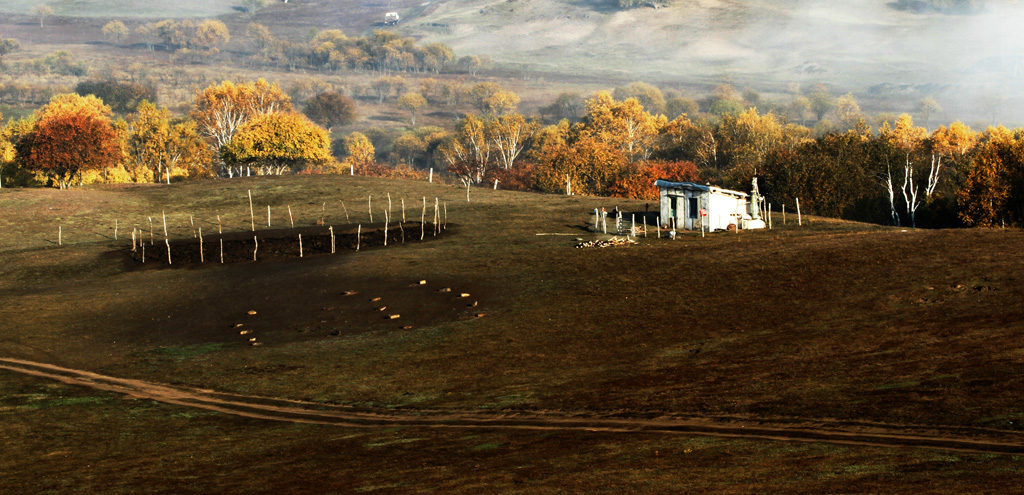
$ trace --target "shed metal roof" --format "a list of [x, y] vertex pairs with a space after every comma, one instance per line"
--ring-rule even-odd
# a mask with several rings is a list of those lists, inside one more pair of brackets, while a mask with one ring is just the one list
[[742, 192], [724, 189], [708, 185], [703, 185], [690, 182], [678, 182], [662, 179], [658, 179], [655, 184], [660, 188], [692, 190], [698, 190], [704, 192], [708, 192], [745, 198], [749, 195]]

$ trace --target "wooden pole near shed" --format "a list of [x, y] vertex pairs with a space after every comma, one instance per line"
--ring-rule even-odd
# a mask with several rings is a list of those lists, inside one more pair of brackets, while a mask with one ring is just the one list
[[657, 238], [661, 239], [660, 238], [660, 215], [656, 217], [656, 222]]
[[772, 220], [771, 203], [768, 203], [768, 211], [767, 209], [768, 217], [768, 229], [771, 230], [772, 228]]
[[796, 205], [798, 216], [798, 226], [802, 226], [802, 221], [800, 207], [799, 198], [796, 198]]

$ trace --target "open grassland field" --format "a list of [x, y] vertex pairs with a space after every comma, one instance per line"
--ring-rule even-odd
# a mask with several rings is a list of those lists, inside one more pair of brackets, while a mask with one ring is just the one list
[[[577, 241], [609, 238], [591, 231], [594, 207], [644, 213], [645, 202], [471, 189], [420, 182], [341, 176], [287, 176], [160, 185], [0, 191], [0, 393], [1, 487], [5, 493], [149, 492], [156, 493], [342, 493], [777, 492], [1007, 493], [1020, 491], [1024, 468], [1021, 397], [1024, 388], [1024, 262], [1020, 230], [904, 230], [809, 217], [773, 215], [774, 230], [657, 238], [654, 225], [631, 246], [576, 249]], [[163, 250], [163, 214], [171, 242], [194, 244], [202, 227], [207, 262], [134, 261], [130, 230], [140, 227], [147, 250]], [[322, 235], [331, 226], [339, 234], [363, 233], [360, 250], [340, 241], [335, 255], [319, 243], [298, 257], [298, 233]], [[226, 238], [248, 238], [264, 236], [255, 262], [240, 255], [221, 264], [217, 258], [219, 224]], [[390, 193], [389, 246], [380, 245]], [[394, 236], [405, 200], [404, 242]], [[434, 197], [438, 205], [438, 230], [433, 230]]]

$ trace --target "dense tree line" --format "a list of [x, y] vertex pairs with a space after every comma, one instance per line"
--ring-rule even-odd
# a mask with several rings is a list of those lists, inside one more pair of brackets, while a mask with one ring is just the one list
[[[775, 108], [764, 112], [753, 106], [718, 114], [702, 111], [725, 99], [748, 102], [757, 95], [746, 94], [741, 99], [724, 91], [705, 102], [684, 105], [697, 113], [666, 117], [670, 102], [644, 84], [633, 84], [583, 100], [576, 95], [560, 96], [551, 107], [569, 117], [548, 125], [516, 111], [518, 97], [490, 83], [478, 83], [462, 93], [463, 102], [473, 108], [449, 131], [433, 126], [416, 127], [413, 119], [424, 105], [445, 100], [434, 84], [424, 80], [419, 92], [403, 91], [395, 103], [410, 114], [410, 130], [373, 129], [352, 135], [332, 145], [326, 127], [349, 124], [356, 114], [355, 102], [338, 93], [323, 91], [308, 99], [302, 115], [294, 110], [290, 96], [276, 85], [262, 80], [245, 83], [223, 82], [198, 90], [189, 115], [181, 118], [144, 100], [123, 118], [114, 119], [112, 109], [92, 91], [87, 96], [58, 94], [32, 117], [8, 123], [0, 134], [0, 186], [45, 181], [61, 186], [92, 181], [168, 181], [172, 179], [294, 172], [419, 176], [426, 167], [442, 168], [464, 184], [489, 184], [495, 180], [507, 188], [653, 199], [659, 194], [652, 184], [658, 178], [697, 181], [743, 190], [758, 176], [763, 194], [775, 205], [793, 205], [798, 197], [805, 211], [829, 216], [910, 226], [971, 226], [1022, 225], [1024, 217], [1024, 131], [993, 126], [981, 133], [959, 122], [929, 131], [907, 115], [897, 116], [874, 127], [866, 123], [851, 95], [834, 98], [818, 118], [835, 115], [837, 122], [821, 133], [800, 124]], [[809, 97], [806, 112], [815, 112]]]

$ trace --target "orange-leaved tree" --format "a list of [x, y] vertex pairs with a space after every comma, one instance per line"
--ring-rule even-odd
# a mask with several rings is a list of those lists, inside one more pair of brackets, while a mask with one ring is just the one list
[[280, 174], [289, 169], [297, 171], [304, 167], [316, 166], [330, 161], [330, 138], [327, 131], [312, 122], [302, 114], [290, 112], [277, 112], [256, 117], [241, 126], [231, 141], [222, 148], [222, 159], [230, 165], [256, 166], [259, 175]]
[[85, 97], [74, 94], [61, 94], [54, 97], [50, 103], [35, 113], [36, 122], [32, 130], [20, 139], [16, 147], [18, 158], [26, 169], [43, 173], [62, 189], [66, 189], [82, 171], [104, 169], [116, 163], [120, 155], [119, 141], [110, 119], [110, 109], [97, 98], [90, 96]]

